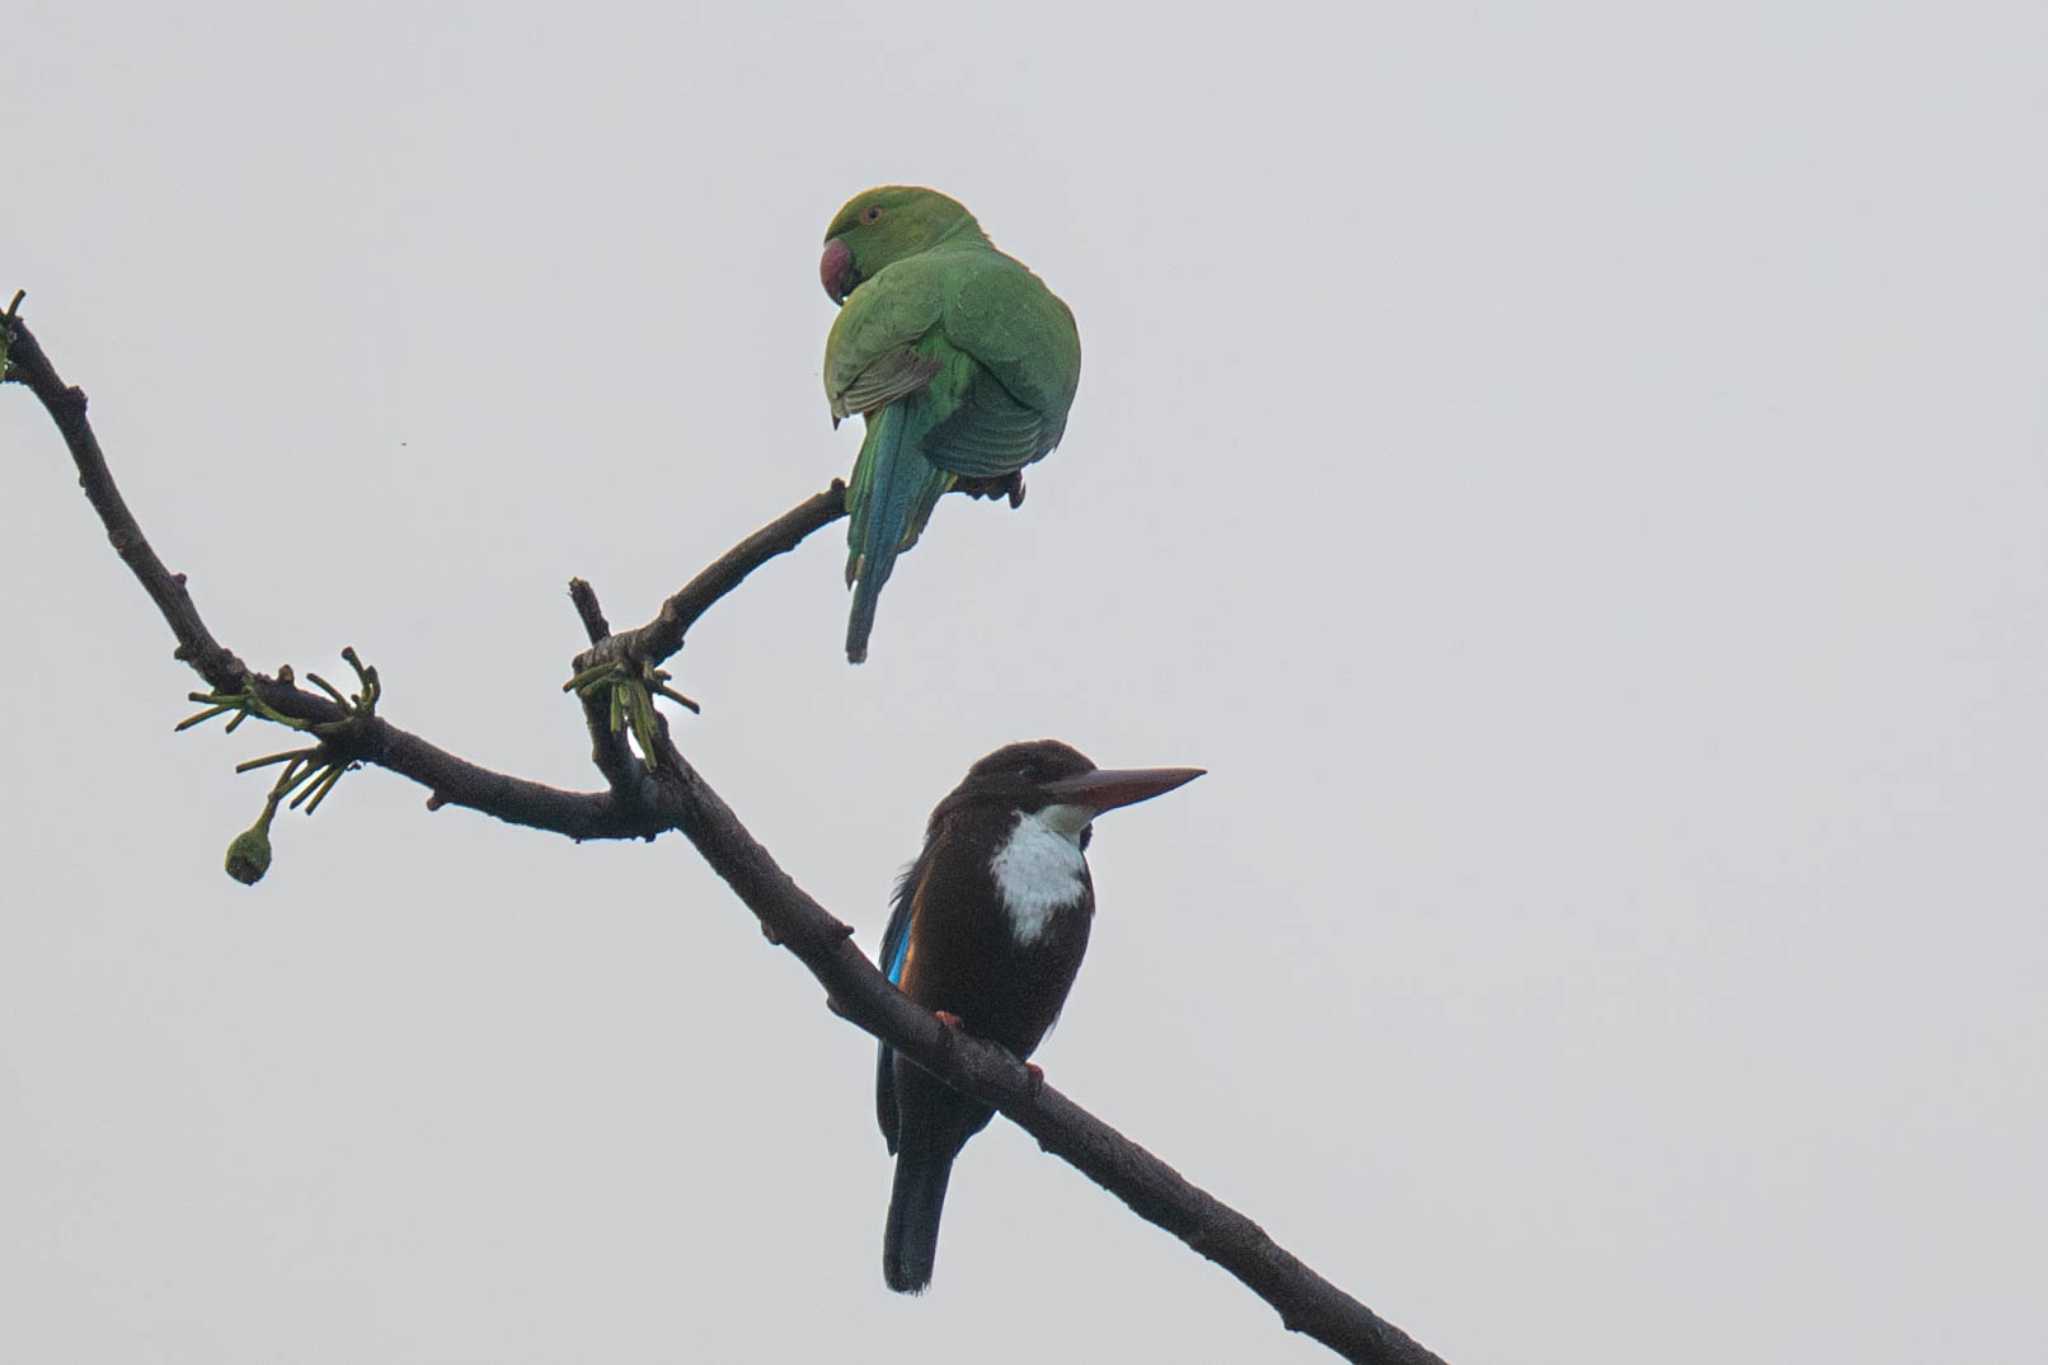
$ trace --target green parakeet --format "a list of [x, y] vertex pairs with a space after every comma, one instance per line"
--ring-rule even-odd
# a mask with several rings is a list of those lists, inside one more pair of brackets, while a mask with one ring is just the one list
[[826, 292], [841, 308], [827, 339], [823, 379], [834, 424], [857, 411], [866, 418], [866, 433], [847, 494], [850, 519], [847, 579], [854, 592], [846, 643], [849, 662], [863, 662], [879, 596], [899, 554], [913, 546], [941, 495], [958, 484], [983, 497], [1007, 493], [1014, 507], [1023, 497], [1021, 470], [1049, 453], [1061, 439], [1078, 383], [1081, 347], [1071, 312], [1025, 265], [996, 249], [963, 205], [931, 189], [891, 186], [866, 191], [849, 201], [831, 221], [819, 272]]

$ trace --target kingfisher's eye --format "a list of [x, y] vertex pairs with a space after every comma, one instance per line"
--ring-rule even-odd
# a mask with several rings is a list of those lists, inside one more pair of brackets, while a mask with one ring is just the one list
[[871, 205], [861, 213], [861, 222], [868, 224], [873, 224], [881, 219], [883, 212], [882, 207], [878, 205]]

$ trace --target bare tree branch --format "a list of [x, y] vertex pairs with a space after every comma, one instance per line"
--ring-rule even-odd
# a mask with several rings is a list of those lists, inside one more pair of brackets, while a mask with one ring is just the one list
[[[788, 876], [672, 743], [665, 720], [654, 715], [646, 764], [635, 757], [592, 697], [583, 699], [596, 762], [610, 785], [603, 793], [568, 792], [480, 768], [376, 717], [355, 714], [332, 697], [299, 689], [291, 678], [257, 675], [209, 633], [180, 576], [164, 567], [119, 493], [88, 421], [84, 393], [64, 385], [28, 327], [9, 315], [8, 375], [35, 391], [70, 448], [83, 488], [117, 551], [157, 606], [178, 641], [177, 653], [218, 693], [250, 692], [279, 715], [324, 726], [322, 745], [335, 759], [378, 765], [429, 788], [431, 808], [452, 804], [576, 839], [649, 837], [679, 829], [757, 918], [767, 936], [796, 955], [824, 987], [832, 1010], [898, 1049], [959, 1090], [993, 1106], [1146, 1219], [1165, 1229], [1235, 1276], [1276, 1309], [1289, 1330], [1304, 1333], [1350, 1359], [1382, 1365], [1441, 1365], [1439, 1359], [1273, 1242], [1259, 1227], [1029, 1073], [1006, 1050], [946, 1027], [890, 984], [852, 942], [852, 928], [823, 909]], [[578, 670], [607, 661], [655, 666], [677, 651], [690, 625], [762, 564], [843, 515], [843, 487], [836, 482], [737, 545], [667, 601], [651, 623], [620, 635], [611, 633], [592, 589], [579, 581], [570, 590], [593, 647], [578, 658]]]
[[621, 634], [592, 637], [593, 649], [577, 657], [578, 669], [603, 661], [631, 659], [658, 666], [681, 648], [688, 629], [717, 601], [738, 587], [750, 573], [768, 560], [796, 548], [808, 535], [846, 515], [844, 482], [835, 478], [828, 488], [799, 504], [739, 543], [665, 601], [656, 616], [645, 625]]
[[155, 603], [179, 641], [176, 657], [187, 663], [216, 689], [229, 690], [239, 687], [249, 672], [240, 659], [212, 638], [185, 589], [184, 576], [168, 571], [150, 546], [115, 485], [86, 415], [87, 401], [84, 391], [64, 384], [26, 324], [10, 314], [5, 324], [9, 331], [7, 378], [29, 385], [46, 409], [72, 453], [84, 493], [102, 520], [114, 548]]

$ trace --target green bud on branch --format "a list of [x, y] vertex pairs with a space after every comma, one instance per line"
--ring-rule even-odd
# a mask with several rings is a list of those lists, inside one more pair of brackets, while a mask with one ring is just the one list
[[266, 819], [238, 835], [230, 844], [225, 861], [225, 869], [229, 876], [246, 885], [253, 885], [262, 879], [270, 866], [272, 855]]

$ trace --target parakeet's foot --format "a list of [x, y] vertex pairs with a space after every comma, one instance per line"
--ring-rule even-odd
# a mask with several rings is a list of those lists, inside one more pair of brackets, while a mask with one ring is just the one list
[[1035, 1063], [1027, 1061], [1022, 1064], [1029, 1078], [1029, 1087], [1031, 1094], [1035, 1097], [1044, 1087], [1045, 1082], [1043, 1069]]
[[997, 478], [960, 478], [955, 486], [976, 499], [1006, 497], [1013, 509], [1020, 507], [1024, 501], [1026, 493], [1023, 475], [1021, 471]]
[[963, 1021], [959, 1016], [948, 1011], [940, 1010], [934, 1012], [935, 1017], [948, 1028], [957, 1031], [963, 1029]]

